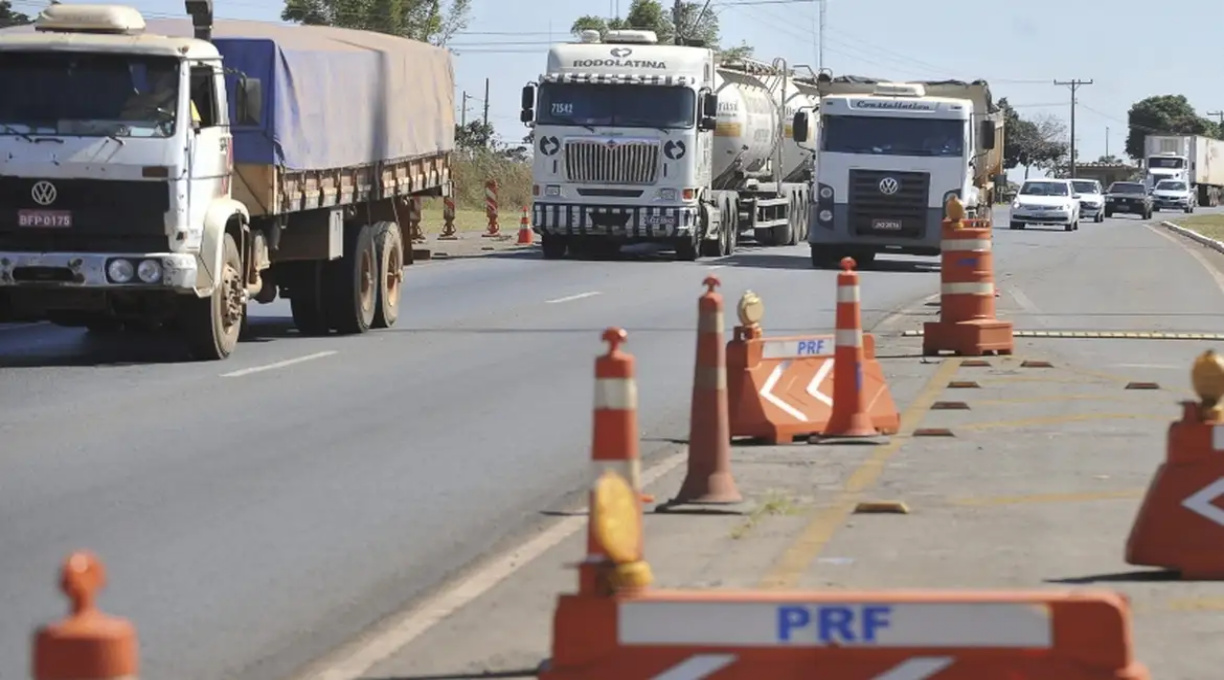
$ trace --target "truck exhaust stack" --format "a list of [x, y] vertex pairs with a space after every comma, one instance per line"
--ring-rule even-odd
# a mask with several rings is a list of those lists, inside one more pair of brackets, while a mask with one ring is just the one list
[[185, 0], [185, 7], [187, 12], [192, 18], [195, 39], [211, 42], [214, 17], [212, 0]]

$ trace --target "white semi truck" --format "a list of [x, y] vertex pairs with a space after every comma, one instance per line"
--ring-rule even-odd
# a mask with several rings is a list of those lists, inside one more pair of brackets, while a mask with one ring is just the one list
[[549, 50], [546, 74], [523, 89], [522, 121], [534, 128], [533, 221], [545, 258], [597, 255], [630, 243], [654, 242], [674, 248], [679, 260], [733, 253], [742, 234], [766, 245], [796, 244], [804, 239], [812, 153], [791, 141], [789, 121], [796, 110], [817, 106], [815, 78], [796, 76], [780, 59], [771, 64], [754, 61], [717, 65], [711, 48], [683, 45], [660, 45], [653, 31], [583, 31], [578, 42], [555, 45]]
[[1198, 206], [1219, 206], [1224, 193], [1224, 141], [1200, 135], [1147, 135], [1144, 145], [1144, 183], [1150, 192], [1160, 180], [1169, 179], [1185, 181], [1197, 192]]
[[33, 25], [0, 30], [0, 181], [0, 321], [41, 321], [105, 332], [132, 325], [174, 330], [200, 360], [223, 360], [235, 350], [249, 304], [288, 296], [295, 326], [304, 334], [358, 333], [396, 323], [403, 266], [409, 260], [398, 218], [411, 210], [413, 197], [449, 192], [454, 130], [452, 65], [447, 50], [378, 33], [325, 27], [213, 20], [211, 0], [185, 0], [191, 20], [146, 20], [127, 6], [51, 4]]
[[794, 120], [794, 140], [816, 148], [813, 203], [810, 207], [808, 237], [814, 267], [832, 266], [847, 254], [867, 265], [881, 252], [921, 255], [939, 255], [945, 203], [954, 195], [962, 199], [970, 216], [989, 214], [994, 198], [993, 186], [1002, 182], [1003, 114], [993, 102], [987, 83], [955, 81], [896, 83], [852, 76], [831, 77], [823, 74], [819, 79], [820, 113], [818, 124], [809, 111], [799, 111]]

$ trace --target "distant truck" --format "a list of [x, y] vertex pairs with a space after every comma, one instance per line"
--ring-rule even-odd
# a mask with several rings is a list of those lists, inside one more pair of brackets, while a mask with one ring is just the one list
[[632, 243], [659, 243], [674, 249], [679, 260], [731, 254], [744, 234], [764, 245], [796, 244], [803, 239], [812, 154], [791, 141], [788, 121], [795, 110], [816, 105], [815, 78], [793, 74], [781, 60], [769, 64], [750, 60], [717, 66], [711, 48], [660, 44], [652, 31], [613, 30], [602, 36], [596, 31], [583, 31], [578, 42], [555, 45], [549, 50], [546, 74], [522, 91], [522, 121], [535, 129], [533, 221], [546, 259], [596, 255]]
[[1165, 179], [1173, 179], [1187, 182], [1196, 193], [1199, 206], [1219, 206], [1224, 193], [1224, 141], [1200, 135], [1147, 135], [1144, 145], [1144, 183], [1149, 192], [1153, 190], [1158, 182]]
[[137, 10], [123, 6], [58, 4], [44, 8], [34, 25], [0, 31], [0, 92], [11, 93], [0, 100], [0, 317], [109, 331], [127, 325], [164, 327], [181, 334], [197, 358], [216, 361], [232, 354], [245, 323], [248, 300], [265, 303], [287, 296], [295, 325], [303, 334], [356, 333], [396, 323], [406, 252], [400, 222], [415, 196], [439, 196], [450, 191], [450, 158], [454, 146], [453, 75], [449, 52], [426, 44], [366, 31], [234, 21], [213, 23], [212, 0], [186, 0], [191, 20], [146, 22]]
[[810, 208], [808, 235], [813, 267], [831, 266], [849, 254], [865, 265], [882, 252], [937, 256], [941, 250], [941, 226], [946, 202], [954, 195], [962, 199], [970, 216], [990, 215], [997, 186], [1001, 192], [1007, 185], [1002, 166], [1004, 120], [985, 81], [888, 82], [854, 76], [819, 77], [820, 107], [818, 124], [811, 111], [799, 111], [794, 118], [794, 140], [816, 147], [814, 203]]

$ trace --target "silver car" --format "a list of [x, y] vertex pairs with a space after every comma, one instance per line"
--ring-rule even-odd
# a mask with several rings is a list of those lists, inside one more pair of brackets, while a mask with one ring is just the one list
[[1152, 190], [1153, 210], [1158, 211], [1163, 210], [1180, 210], [1186, 213], [1192, 213], [1196, 205], [1196, 198], [1195, 191], [1184, 181], [1180, 180], [1166, 179], [1158, 182]]
[[1079, 196], [1081, 218], [1090, 219], [1096, 223], [1104, 222], [1104, 207], [1105, 201], [1104, 192], [1098, 180], [1091, 180], [1073, 179], [1072, 183], [1075, 191]]

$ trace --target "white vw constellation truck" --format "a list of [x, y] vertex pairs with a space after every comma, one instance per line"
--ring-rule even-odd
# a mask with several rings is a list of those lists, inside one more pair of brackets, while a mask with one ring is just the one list
[[854, 76], [820, 77], [820, 119], [817, 125], [807, 110], [795, 114], [794, 139], [809, 144], [816, 138], [815, 176], [808, 234], [813, 266], [832, 266], [845, 256], [853, 256], [861, 264], [870, 263], [878, 253], [939, 255], [945, 203], [954, 195], [963, 201], [970, 216], [988, 213], [993, 203], [995, 182], [1002, 182], [1003, 114], [993, 102], [985, 81], [969, 83], [954, 81], [910, 83], [883, 82]]
[[697, 46], [659, 45], [653, 31], [585, 31], [578, 42], [552, 46], [541, 82], [523, 88], [522, 121], [535, 129], [533, 220], [546, 258], [605, 253], [629, 243], [654, 242], [674, 248], [680, 260], [733, 253], [742, 233], [765, 245], [796, 244], [804, 238], [812, 153], [790, 139], [789, 121], [796, 110], [816, 107], [815, 77], [798, 77], [779, 60], [769, 64], [751, 60], [717, 66], [712, 49]]
[[192, 20], [146, 21], [135, 9], [123, 6], [59, 4], [44, 9], [34, 25], [0, 31], [0, 318], [112, 330], [119, 324], [166, 327], [181, 335], [197, 359], [224, 359], [235, 349], [250, 299], [264, 304], [288, 296], [295, 325], [303, 334], [356, 333], [396, 323], [405, 250], [397, 217], [406, 214], [412, 196], [440, 195], [449, 189], [449, 162], [454, 140], [453, 75], [448, 51], [426, 44], [365, 31], [229, 20], [213, 23], [211, 0], [186, 0]]

